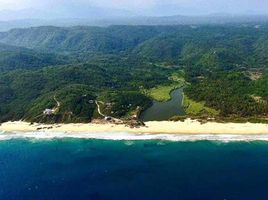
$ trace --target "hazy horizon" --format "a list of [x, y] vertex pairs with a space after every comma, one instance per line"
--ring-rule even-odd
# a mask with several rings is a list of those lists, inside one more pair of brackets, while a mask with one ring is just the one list
[[[36, 15], [36, 18], [57, 17], [72, 17], [83, 18], [91, 17], [122, 16], [160, 16], [183, 15], [207, 15], [215, 13], [245, 14], [250, 15], [263, 15], [268, 13], [268, 1], [260, 0], [236, 0], [238, 1], [228, 0], [171, 0], [167, 2], [162, 0], [138, 0], [134, 1], [128, 0], [0, 0], [0, 10], [3, 14], [0, 20], [21, 18], [22, 14], [18, 16], [9, 13], [10, 10], [17, 12], [24, 10], [23, 16], [29, 16], [30, 19]], [[40, 10], [44, 12], [42, 14], [34, 13], [34, 10]]]

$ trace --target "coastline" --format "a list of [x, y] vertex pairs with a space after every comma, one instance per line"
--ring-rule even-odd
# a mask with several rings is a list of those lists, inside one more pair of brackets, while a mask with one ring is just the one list
[[162, 134], [199, 135], [203, 134], [222, 135], [268, 135], [268, 124], [242, 123], [226, 123], [208, 122], [202, 125], [199, 121], [193, 120], [188, 119], [183, 122], [163, 121], [156, 121], [146, 122], [144, 127], [132, 128], [122, 124], [119, 125], [107, 123], [100, 123], [78, 124], [51, 124], [53, 125], [41, 124], [36, 123], [32, 124], [27, 122], [19, 121], [2, 123], [0, 127], [0, 131], [5, 132], [36, 132], [40, 131], [45, 132], [54, 132], [77, 133], [108, 133], [121, 132], [139, 134]]

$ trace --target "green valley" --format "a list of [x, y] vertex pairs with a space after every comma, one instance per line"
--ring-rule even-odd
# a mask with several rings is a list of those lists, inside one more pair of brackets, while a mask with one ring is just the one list
[[54, 27], [39, 27], [24, 29], [14, 29], [8, 32], [0, 33], [0, 122], [23, 119], [28, 121], [50, 123], [89, 122], [95, 119], [101, 118], [97, 111], [96, 101], [102, 102], [101, 109], [108, 116], [124, 119], [128, 119], [138, 115], [152, 105], [153, 101], [168, 101], [173, 90], [184, 86], [184, 106], [186, 113], [186, 117], [215, 117], [219, 119], [247, 119], [252, 118], [262, 120], [268, 117], [268, 46], [268, 26], [264, 24], [256, 30], [255, 26], [225, 25], [203, 25], [198, 27], [184, 26], [121, 26], [99, 27], [72, 27], [68, 28]]

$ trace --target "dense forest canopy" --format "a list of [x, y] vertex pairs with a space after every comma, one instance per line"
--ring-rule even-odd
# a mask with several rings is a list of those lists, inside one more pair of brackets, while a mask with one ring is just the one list
[[[105, 28], [95, 27], [73, 27], [69, 28], [51, 27], [39, 27], [24, 29], [14, 29], [8, 32], [0, 33], [0, 121], [25, 119], [30, 121], [53, 122], [86, 122], [98, 117], [95, 101], [102, 101], [105, 110], [115, 117], [126, 117], [138, 110], [143, 110], [149, 107], [153, 99], [144, 92], [158, 86], [165, 86], [174, 85], [174, 74], [179, 74], [187, 83], [184, 90], [186, 96], [195, 102], [204, 102], [206, 106], [219, 111], [220, 117], [244, 117], [267, 118], [268, 111], [268, 26], [242, 25], [202, 26], [113, 26]], [[53, 116], [43, 116], [43, 110], [57, 108], [57, 100], [61, 105]]]
[[42, 53], [38, 52], [25, 48], [12, 46], [0, 43], [0, 72], [15, 70], [20, 69], [32, 69], [36, 68], [36, 69], [52, 65], [62, 64], [66, 63], [66, 58], [67, 60], [69, 59], [64, 56], [62, 56], [50, 53]]

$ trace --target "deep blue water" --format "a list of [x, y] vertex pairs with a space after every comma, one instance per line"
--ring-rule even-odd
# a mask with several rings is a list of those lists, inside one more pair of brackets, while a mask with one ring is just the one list
[[133, 142], [71, 139], [64, 140], [40, 141], [14, 140], [0, 142], [0, 199], [34, 199], [38, 200], [47, 199], [93, 199], [149, 199], [156, 200], [161, 199], [165, 200], [180, 199], [267, 199], [268, 189], [268, 143], [264, 142], [238, 143], [202, 142], [174, 142], [152, 141], [137, 141]]

